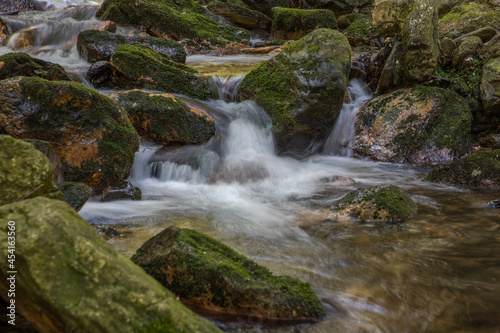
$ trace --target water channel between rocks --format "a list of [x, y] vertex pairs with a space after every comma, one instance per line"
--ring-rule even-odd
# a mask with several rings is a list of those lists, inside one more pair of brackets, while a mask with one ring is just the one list
[[[351, 158], [348, 144], [354, 134], [351, 127], [357, 109], [370, 97], [359, 82], [350, 82], [351, 104], [346, 104], [322, 154], [301, 160], [277, 156], [268, 115], [254, 102], [198, 101], [183, 97], [184, 101], [206, 111], [216, 119], [217, 135], [202, 145], [167, 150], [144, 142], [137, 154], [130, 181], [142, 189], [143, 201], [88, 202], [79, 213], [91, 223], [109, 225], [119, 230], [124, 236], [110, 241], [117, 250], [129, 257], [147, 240], [169, 226], [192, 228], [216, 238], [278, 274], [287, 274], [309, 282], [327, 308], [328, 316], [319, 322], [290, 326], [270, 327], [255, 318], [242, 318], [228, 323], [212, 318], [227, 330], [289, 332], [500, 332], [500, 218], [497, 210], [485, 207], [485, 203], [499, 197], [493, 193], [469, 191], [422, 182], [427, 169]], [[379, 184], [392, 184], [402, 187], [418, 204], [418, 216], [402, 224], [370, 223], [327, 219], [332, 202], [349, 191]], [[75, 36], [93, 21], [96, 7], [72, 7], [61, 11], [20, 14], [7, 20], [18, 20], [19, 27], [44, 26], [45, 31], [62, 29], [61, 24], [73, 27], [70, 34], [51, 38], [27, 51], [34, 56], [60, 64], [81, 78], [90, 64], [78, 59], [74, 44]], [[240, 56], [222, 57], [192, 56], [186, 62], [207, 76], [219, 75], [218, 83], [227, 84], [227, 77], [242, 76], [269, 56]], [[69, 2], [52, 0], [53, 7], [65, 8]], [[352, 178], [355, 184], [339, 181], [339, 176]], [[0, 54], [11, 52], [10, 47], [0, 47]]]

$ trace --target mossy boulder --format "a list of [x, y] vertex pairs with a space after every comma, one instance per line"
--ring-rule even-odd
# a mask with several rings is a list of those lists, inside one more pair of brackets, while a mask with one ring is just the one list
[[277, 137], [277, 143], [281, 153], [288, 153], [301, 155], [314, 153], [318, 151], [326, 140], [341, 109], [349, 77], [351, 48], [345, 36], [336, 30], [326, 29], [318, 29], [305, 37], [285, 47], [280, 54], [251, 71], [244, 79], [241, 84], [238, 92], [241, 99], [252, 99], [265, 109], [272, 119], [273, 130]]
[[0, 91], [6, 92], [0, 95], [0, 130], [15, 137], [45, 140], [51, 143], [61, 166], [61, 174], [66, 181], [78, 181], [93, 186], [105, 180], [119, 180], [128, 177], [139, 142], [139, 137], [123, 109], [114, 101], [78, 83], [61, 81], [48, 81], [40, 78], [17, 77], [0, 81]]
[[356, 136], [353, 145], [353, 151], [362, 156], [368, 156], [376, 160], [389, 162], [422, 164], [445, 163], [464, 154], [470, 138], [472, 115], [466, 101], [453, 91], [434, 87], [417, 86], [413, 88], [399, 90], [374, 98], [359, 110], [355, 124]]
[[215, 133], [215, 121], [209, 114], [202, 110], [187, 105], [180, 99], [170, 94], [159, 94], [135, 90], [114, 94], [110, 97], [116, 99], [121, 106], [126, 110], [134, 126], [139, 134], [144, 140], [154, 142], [162, 145], [175, 144], [197, 144], [209, 140]]
[[42, 140], [30, 139], [25, 139], [24, 141], [28, 142], [45, 155], [49, 160], [53, 166], [54, 171], [54, 175], [53, 178], [55, 182], [57, 182], [60, 172], [60, 167], [59, 160], [50, 142]]
[[490, 40], [486, 43], [483, 46], [479, 52], [479, 54], [483, 62], [485, 63], [495, 58], [499, 58], [500, 56], [500, 34], [495, 36]]
[[242, 7], [238, 6], [225, 2], [216, 2], [208, 6], [207, 8], [231, 22], [246, 29], [252, 30], [255, 29], [267, 29], [271, 26], [271, 22], [270, 18], [263, 14], [257, 11]]
[[453, 51], [452, 56], [452, 66], [456, 68], [464, 67], [464, 65], [469, 65], [470, 68], [471, 59], [477, 58], [477, 53], [482, 45], [481, 37], [473, 36], [471, 37], [467, 37], [461, 40], [457, 48]]
[[[110, 245], [83, 219], [66, 203], [45, 198], [36, 198], [0, 207], [0, 241], [7, 245], [8, 221], [15, 221], [16, 233], [16, 308], [39, 332], [64, 332], [70, 327], [79, 329], [83, 332], [158, 332], [154, 328], [158, 322], [164, 322], [163, 332], [220, 332], [211, 322], [196, 315], [176, 300], [174, 295]], [[1, 262], [0, 287], [4, 291], [8, 289], [7, 271], [9, 271], [7, 259]], [[8, 247], [5, 246], [0, 250], [2, 257], [7, 258]]]
[[220, 242], [194, 230], [169, 227], [148, 241], [137, 251], [132, 260], [174, 293], [180, 297], [183, 302], [214, 311], [236, 314], [246, 314], [269, 319], [317, 319], [325, 316], [325, 310], [309, 284], [288, 276], [275, 276], [267, 269], [246, 258]]
[[276, 7], [272, 9], [273, 11], [273, 19], [271, 29], [271, 39], [298, 39], [303, 37], [318, 28], [337, 29], [337, 21], [333, 12], [325, 9], [317, 9], [311, 10], [287, 8]]
[[487, 150], [478, 150], [460, 159], [434, 169], [424, 179], [432, 182], [463, 186], [472, 189], [495, 190], [500, 190], [500, 149], [491, 149]]
[[105, 20], [111, 20], [118, 23], [144, 26], [152, 36], [168, 38], [180, 41], [183, 40], [188, 40], [188, 44], [199, 44], [204, 41], [224, 46], [230, 41], [240, 42], [249, 38], [249, 34], [246, 30], [229, 25], [224, 25], [216, 23], [212, 18], [207, 17], [208, 13], [206, 9], [199, 4], [192, 0], [163, 0], [159, 1], [151, 0], [105, 0], [96, 15]]
[[500, 116], [500, 57], [491, 60], [484, 66], [483, 71], [480, 88], [483, 105], [485, 112], [489, 115]]
[[350, 192], [338, 201], [336, 205], [332, 208], [333, 212], [329, 218], [336, 218], [339, 216], [350, 216], [366, 222], [398, 222], [406, 220], [413, 217], [417, 214], [417, 206], [413, 200], [402, 190], [398, 187], [393, 185], [382, 185], [366, 189], [362, 189]]
[[43, 196], [58, 199], [62, 196], [60, 191], [54, 186], [53, 177], [53, 166], [46, 156], [30, 144], [22, 140], [19, 140], [7, 135], [0, 135], [0, 206], [28, 198]]
[[372, 17], [372, 22], [374, 27], [381, 36], [387, 37], [391, 37], [400, 32], [404, 25], [406, 19], [413, 7], [414, 0], [374, 0], [374, 7]]
[[434, 74], [437, 66], [439, 54], [438, 39], [438, 12], [434, 0], [423, 0], [415, 2], [410, 13], [405, 21], [402, 33], [403, 41], [404, 75], [407, 82], [412, 83], [416, 83], [425, 81], [431, 78]]
[[117, 87], [128, 89], [140, 88], [149, 89], [182, 94], [199, 99], [207, 99], [212, 96], [207, 79], [195, 75], [196, 71], [182, 64], [172, 61], [170, 56], [152, 49], [144, 45], [134, 44], [136, 45], [122, 45], [117, 47], [110, 60], [110, 63], [112, 67], [111, 82]]
[[490, 27], [496, 30], [500, 30], [500, 11], [486, 1], [465, 1], [465, 2], [456, 6], [446, 15], [439, 19], [439, 30], [440, 34], [451, 38], [455, 38], [478, 29], [486, 27]]
[[79, 211], [88, 200], [92, 193], [92, 188], [88, 186], [83, 183], [77, 182], [63, 182], [55, 185], [63, 192], [62, 198], [62, 202], [63, 201], [67, 203], [77, 211]]
[[39, 77], [44, 79], [56, 81], [57, 80], [62, 80], [71, 81], [62, 66], [31, 57], [30, 55], [20, 52], [13, 53], [10, 53], [0, 56], [0, 80], [17, 76], [24, 76]]
[[351, 24], [345, 29], [344, 33], [348, 39], [351, 45], [359, 46], [360, 45], [368, 44], [373, 36], [375, 35], [375, 30], [373, 26], [371, 17], [367, 15], [363, 15], [359, 17]]
[[341, 29], [345, 29], [351, 25], [357, 18], [367, 16], [359, 13], [351, 13], [349, 14], [343, 15], [338, 17], [337, 22], [338, 20], [338, 27]]
[[373, 0], [306, 0], [306, 6], [308, 5], [313, 8], [324, 9], [330, 10], [335, 13], [336, 16], [346, 15], [350, 13], [357, 12], [361, 12], [366, 13], [366, 11], [371, 11]]
[[86, 30], [81, 32], [78, 36], [77, 46], [78, 52], [81, 58], [91, 62], [106, 60], [110, 60], [111, 55], [113, 54], [118, 46], [125, 44], [141, 44], [146, 45], [155, 50], [169, 55], [173, 61], [185, 63], [186, 59], [186, 53], [183, 47], [178, 42], [169, 39], [153, 37], [131, 37], [115, 34], [106, 31]]

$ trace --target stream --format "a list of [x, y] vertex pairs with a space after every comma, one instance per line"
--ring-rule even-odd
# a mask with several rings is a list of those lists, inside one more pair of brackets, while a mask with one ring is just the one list
[[[129, 181], [142, 189], [143, 201], [87, 202], [79, 214], [90, 223], [111, 226], [124, 235], [109, 241], [118, 251], [129, 257], [147, 240], [169, 226], [195, 229], [219, 240], [278, 274], [287, 274], [309, 282], [327, 309], [327, 317], [319, 322], [298, 324], [268, 323], [253, 317], [227, 318], [210, 316], [224, 330], [243, 332], [500, 332], [500, 211], [487, 206], [488, 202], [499, 198], [498, 193], [473, 191], [421, 181], [429, 169], [353, 158], [349, 146], [354, 136], [353, 124], [357, 111], [371, 96], [360, 81], [351, 81], [349, 89], [351, 102], [344, 105], [340, 116], [321, 154], [301, 160], [277, 156], [269, 115], [253, 101], [233, 102], [241, 76], [270, 56], [240, 56], [216, 57], [196, 55], [188, 57], [187, 64], [207, 76], [218, 75], [213, 84], [223, 99], [200, 101], [180, 96], [187, 104], [206, 110], [216, 121], [217, 134], [205, 144], [166, 149], [144, 141], [137, 153]], [[75, 45], [78, 33], [99, 21], [94, 16], [100, 2], [50, 0], [37, 3], [37, 8], [48, 10], [1, 17], [16, 30], [37, 28], [36, 45], [22, 50], [42, 59], [61, 64], [76, 79], [87, 85], [85, 73], [90, 64], [78, 58]], [[380, 184], [394, 184], [406, 191], [418, 205], [418, 215], [405, 223], [361, 223], [346, 219], [328, 220], [329, 210], [334, 201], [350, 191]], [[1, 55], [12, 51], [13, 40], [0, 48]], [[128, 31], [126, 27], [119, 27], [118, 33]]]

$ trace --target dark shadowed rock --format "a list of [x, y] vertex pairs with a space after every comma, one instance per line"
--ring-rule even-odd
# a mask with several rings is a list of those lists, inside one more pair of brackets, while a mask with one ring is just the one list
[[61, 200], [67, 203], [77, 211], [79, 211], [87, 201], [90, 197], [92, 193], [92, 188], [82, 183], [78, 182], [63, 182], [55, 185], [62, 191], [63, 195]]
[[49, 160], [53, 166], [54, 172], [54, 182], [56, 182], [59, 176], [60, 172], [60, 167], [58, 158], [50, 142], [45, 141], [41, 140], [31, 139], [25, 139], [24, 141], [28, 142], [45, 155]]
[[337, 21], [335, 15], [331, 11], [323, 9], [313, 10], [296, 9], [276, 7], [273, 10], [273, 20], [271, 28], [271, 39], [297, 39], [302, 38], [316, 29], [323, 28], [333, 29], [337, 28]]
[[250, 9], [237, 6], [229, 3], [221, 2], [216, 2], [206, 7], [231, 22], [246, 29], [252, 30], [255, 29], [269, 29], [271, 25], [271, 20], [265, 15], [259, 12]]
[[111, 64], [107, 61], [99, 61], [92, 64], [89, 68], [87, 72], [87, 78], [95, 87], [99, 87], [104, 86], [109, 83], [110, 84], [111, 77], [112, 73], [112, 69]]
[[469, 65], [472, 59], [477, 59], [477, 53], [481, 46], [482, 46], [482, 42], [480, 38], [476, 36], [471, 36], [473, 37], [468, 37], [461, 39], [457, 48], [453, 51], [452, 56], [452, 67], [458, 68]]
[[309, 284], [288, 276], [275, 276], [268, 270], [236, 252], [222, 243], [194, 230], [169, 227], [148, 241], [137, 251], [132, 260], [182, 299], [185, 303], [202, 307], [210, 310], [235, 314], [247, 314], [270, 319], [311, 319], [324, 317], [325, 311], [318, 298], [311, 289]]
[[125, 200], [125, 199], [138, 200], [142, 200], [142, 193], [139, 187], [137, 187], [130, 183], [126, 181], [118, 181], [108, 186], [104, 189], [100, 195], [101, 202], [102, 201]]

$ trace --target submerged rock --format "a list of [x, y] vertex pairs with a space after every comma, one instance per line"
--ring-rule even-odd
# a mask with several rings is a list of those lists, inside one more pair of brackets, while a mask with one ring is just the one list
[[415, 216], [417, 213], [417, 206], [413, 200], [402, 190], [398, 187], [393, 185], [382, 185], [363, 190], [358, 190], [350, 192], [338, 201], [336, 205], [332, 208], [333, 212], [328, 218], [336, 218], [339, 216], [349, 216], [354, 217], [366, 222], [398, 222], [403, 221]]
[[53, 166], [47, 157], [30, 144], [22, 140], [15, 139], [9, 135], [0, 135], [0, 206], [10, 203], [30, 198], [42, 196], [58, 199], [62, 196], [60, 191], [54, 186], [53, 175]]
[[288, 8], [275, 7], [273, 10], [273, 19], [271, 29], [271, 39], [298, 39], [303, 37], [310, 33], [317, 28], [337, 29], [337, 21], [333, 12], [325, 9], [315, 9], [311, 10]]
[[116, 100], [127, 112], [135, 128], [139, 134], [144, 140], [154, 142], [162, 145], [175, 144], [198, 144], [206, 141], [212, 137], [215, 133], [215, 120], [207, 113], [203, 110], [188, 106], [180, 99], [170, 94], [160, 94], [134, 90], [132, 91], [122, 92], [110, 95], [110, 97]]
[[483, 102], [483, 106], [486, 113], [493, 116], [500, 116], [500, 57], [489, 61], [484, 67], [483, 72], [480, 89], [481, 89], [481, 97]]
[[496, 190], [500, 190], [500, 149], [493, 149], [489, 150], [479, 150], [460, 159], [434, 169], [425, 177], [425, 180], [438, 183], [442, 183], [454, 185], [464, 186], [471, 189]]
[[235, 5], [230, 3], [224, 2], [216, 2], [206, 7], [231, 22], [246, 29], [252, 30], [255, 29], [267, 29], [271, 26], [271, 22], [270, 18], [263, 14], [257, 11]]
[[312, 290], [309, 284], [288, 276], [275, 276], [268, 270], [236, 252], [222, 243], [194, 230], [169, 227], [148, 241], [137, 251], [132, 260], [177, 295], [187, 304], [199, 306], [206, 309], [234, 314], [246, 314], [271, 319], [316, 319], [325, 316], [325, 311], [319, 300]]
[[326, 140], [341, 109], [349, 77], [351, 48], [345, 36], [337, 31], [329, 29], [318, 29], [305, 37], [285, 47], [280, 54], [251, 71], [243, 80], [238, 91], [240, 99], [252, 99], [265, 109], [272, 119], [273, 130], [277, 137], [277, 142], [280, 152], [299, 155], [305, 155], [317, 152]]
[[0, 80], [17, 76], [22, 76], [39, 77], [47, 80], [56, 81], [64, 80], [67, 81], [72, 81], [69, 77], [62, 66], [32, 57], [25, 53], [18, 52], [14, 53], [10, 53], [0, 56]]
[[143, 44], [159, 52], [169, 55], [174, 62], [185, 63], [186, 59], [186, 53], [184, 49], [178, 42], [169, 39], [152, 37], [131, 37], [110, 33], [105, 31], [85, 30], [78, 35], [77, 49], [81, 58], [91, 62], [101, 61], [105, 60], [108, 61], [118, 46], [122, 45]]
[[63, 182], [55, 185], [63, 192], [62, 201], [67, 203], [77, 211], [79, 211], [88, 200], [92, 193], [92, 188], [82, 183], [78, 182]]
[[356, 136], [353, 145], [353, 150], [361, 156], [368, 156], [376, 160], [400, 163], [430, 164], [447, 162], [463, 154], [466, 148], [470, 138], [472, 115], [466, 101], [453, 91], [434, 87], [417, 86], [409, 89], [403, 89], [374, 98], [359, 110], [355, 124]]
[[[16, 221], [16, 308], [39, 332], [63, 332], [70, 328], [77, 328], [83, 332], [121, 333], [134, 332], [157, 332], [160, 326], [163, 332], [220, 332], [211, 322], [196, 315], [176, 300], [174, 295], [110, 245], [83, 219], [67, 203], [43, 198], [37, 198], [0, 207], [0, 241], [7, 245], [7, 221]], [[8, 290], [7, 280], [8, 262], [4, 260], [0, 264], [1, 290]], [[4, 246], [0, 250], [2, 257], [6, 258], [8, 247]]]
[[78, 83], [61, 81], [49, 81], [38, 78], [16, 77], [0, 81], [0, 102], [2, 109], [0, 116], [0, 127], [3, 132], [20, 138], [40, 139], [50, 142], [58, 157], [63, 178], [67, 181], [78, 181], [94, 186], [104, 180], [119, 180], [128, 177], [139, 142], [139, 138], [127, 115], [117, 103], [91, 89], [89, 89]]
[[476, 1], [466, 1], [455, 7], [446, 15], [439, 19], [439, 30], [440, 34], [453, 38], [455, 38], [479, 29], [481, 28], [490, 27], [496, 30], [500, 30], [500, 12], [493, 6], [485, 1], [478, 2]]
[[154, 50], [146, 46], [136, 44], [134, 45], [122, 45], [117, 47], [110, 60], [112, 68], [111, 82], [117, 87], [128, 89], [140, 88], [157, 90], [166, 92], [183, 94], [198, 99], [208, 99], [211, 95], [208, 81], [204, 78], [199, 77], [195, 75], [196, 71], [182, 64], [172, 61], [168, 55]]

